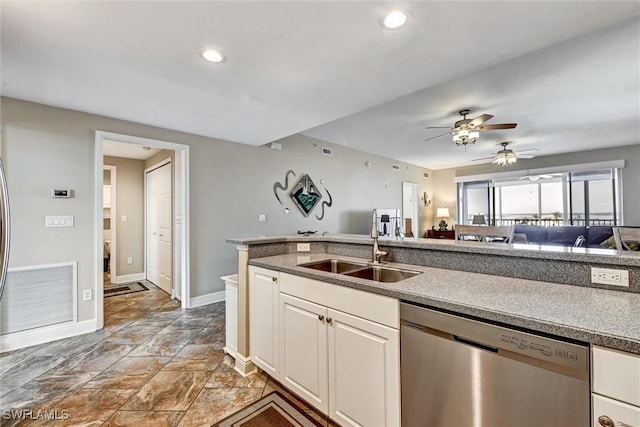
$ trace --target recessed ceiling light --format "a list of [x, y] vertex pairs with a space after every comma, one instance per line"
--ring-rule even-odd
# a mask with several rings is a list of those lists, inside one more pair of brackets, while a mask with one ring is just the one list
[[407, 18], [405, 13], [399, 10], [394, 10], [396, 11], [389, 12], [385, 17], [383, 21], [383, 26], [389, 29], [393, 29], [397, 28], [401, 26], [405, 23]]
[[202, 58], [207, 61], [214, 63], [220, 63], [225, 61], [226, 57], [220, 52], [214, 49], [202, 49], [199, 53]]

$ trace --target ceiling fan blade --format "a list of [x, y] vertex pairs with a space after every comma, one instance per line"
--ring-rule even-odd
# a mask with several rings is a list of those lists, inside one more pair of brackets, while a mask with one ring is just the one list
[[470, 160], [472, 161], [480, 161], [494, 159], [495, 157], [496, 156], [492, 156], [490, 157], [481, 158], [475, 159]]
[[477, 129], [482, 130], [492, 130], [507, 129], [511, 129], [516, 127], [518, 123], [508, 123], [506, 124], [502, 124], [484, 125], [477, 127]]
[[425, 129], [452, 129], [448, 126], [440, 127], [428, 126], [430, 127], [425, 127]]
[[524, 154], [516, 153], [516, 157], [518, 158], [525, 159], [530, 159], [535, 157], [535, 155], [531, 154]]
[[540, 151], [536, 148], [531, 148], [533, 149], [527, 149], [518, 151], [518, 153], [523, 153], [529, 151]]
[[494, 117], [493, 115], [485, 114], [482, 115], [474, 119], [470, 122], [468, 124], [469, 127], [474, 127], [478, 126]]
[[448, 135], [451, 133], [449, 132], [446, 133], [432, 137], [425, 140], [425, 141], [429, 141], [434, 139], [439, 138], [443, 136]]

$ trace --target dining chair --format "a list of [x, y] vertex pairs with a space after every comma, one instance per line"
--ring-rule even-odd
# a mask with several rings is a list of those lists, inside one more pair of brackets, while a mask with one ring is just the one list
[[617, 251], [621, 252], [625, 250], [630, 251], [636, 251], [640, 250], [640, 227], [617, 226], [619, 227], [613, 227], [613, 232]]
[[456, 243], [461, 240], [469, 240], [464, 238], [469, 235], [474, 240], [490, 242], [504, 242], [509, 243], [513, 241], [514, 226], [485, 226], [463, 225], [459, 224], [455, 226]]

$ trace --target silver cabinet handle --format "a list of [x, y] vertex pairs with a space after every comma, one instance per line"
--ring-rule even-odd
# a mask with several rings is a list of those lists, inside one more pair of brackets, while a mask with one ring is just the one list
[[615, 427], [615, 424], [613, 420], [607, 416], [605, 415], [603, 415], [598, 418], [598, 420], [599, 424], [603, 427]]
[[10, 239], [10, 225], [9, 202], [6, 178], [5, 177], [4, 169], [1, 159], [0, 162], [0, 299], [1, 299], [6, 280], [6, 277], [8, 266]]

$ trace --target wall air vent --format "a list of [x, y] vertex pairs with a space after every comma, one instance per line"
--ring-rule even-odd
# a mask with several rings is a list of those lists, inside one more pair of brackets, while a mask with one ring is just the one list
[[392, 167], [393, 169], [398, 170], [400, 169], [400, 166], [396, 164], [393, 164]]
[[425, 172], [423, 175], [424, 175], [424, 178], [429, 178], [429, 174]]
[[8, 270], [5, 289], [0, 304], [0, 335], [4, 335], [36, 328], [67, 322], [75, 321], [77, 317], [76, 309], [77, 265], [76, 261], [64, 263], [12, 268]]
[[326, 147], [322, 147], [322, 154], [329, 156], [332, 156], [332, 149]]

